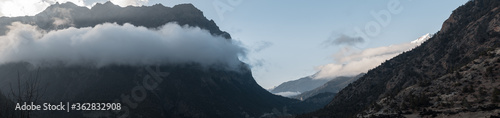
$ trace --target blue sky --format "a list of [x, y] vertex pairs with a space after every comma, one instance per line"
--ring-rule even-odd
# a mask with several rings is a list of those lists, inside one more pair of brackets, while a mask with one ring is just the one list
[[[181, 3], [192, 3], [197, 7], [202, 10], [209, 19], [214, 19], [221, 29], [230, 33], [234, 39], [241, 41], [249, 47], [248, 63], [255, 65], [260, 62], [262, 65], [252, 69], [254, 77], [259, 84], [265, 88], [276, 86], [283, 82], [311, 75], [318, 71], [315, 67], [334, 62], [332, 55], [338, 51], [342, 47], [337, 45], [327, 46], [321, 44], [330, 37], [336, 37], [342, 34], [353, 36], [356, 35], [354, 28], [358, 28], [363, 29], [368, 22], [377, 20], [369, 13], [372, 11], [377, 12], [388, 9], [387, 4], [392, 0], [366, 1], [355, 0], [343, 1], [276, 1], [254, 0], [242, 0], [241, 3], [232, 5], [225, 0], [219, 0], [231, 7], [224, 13], [222, 19], [217, 13], [213, 4], [216, 0], [203, 2], [188, 0], [173, 0], [165, 3], [164, 5], [170, 6]], [[385, 27], [382, 27], [379, 34], [371, 38], [367, 44], [360, 45], [355, 47], [363, 49], [402, 43], [409, 42], [427, 33], [435, 33], [440, 29], [443, 22], [448, 18], [452, 11], [461, 5], [465, 4], [468, 0], [442, 0], [438, 1], [432, 0], [399, 0], [402, 11], [398, 14], [392, 14], [391, 22]], [[261, 44], [272, 44], [259, 52], [252, 51], [252, 48], [257, 48]]]
[[[241, 42], [248, 50], [248, 56], [242, 60], [252, 65], [253, 78], [264, 88], [270, 88], [284, 82], [311, 75], [317, 72], [319, 66], [335, 62], [334, 55], [343, 48], [350, 47], [350, 49], [361, 50], [410, 42], [427, 33], [435, 33], [440, 29], [442, 24], [449, 16], [453, 10], [467, 2], [467, 0], [375, 0], [360, 0], [328, 1], [324, 0], [316, 1], [292, 1], [278, 0], [274, 1], [264, 0], [148, 0], [121, 0], [126, 2], [130, 1], [150, 5], [161, 3], [166, 6], [172, 6], [183, 3], [191, 3], [203, 12], [208, 19], [213, 19], [222, 30], [230, 33], [234, 39]], [[372, 26], [372, 31], [380, 31], [367, 39], [364, 39], [364, 43], [353, 45], [324, 45], [325, 41], [342, 35], [357, 37], [356, 27], [363, 30], [373, 22], [380, 24], [371, 12], [380, 13], [389, 9], [388, 4], [399, 2], [400, 13], [391, 13], [391, 20], [385, 27], [381, 26], [379, 30], [374, 30]], [[91, 5], [96, 2], [104, 2], [108, 0], [84, 0], [79, 5]], [[215, 8], [222, 8], [224, 12], [219, 11]], [[66, 1], [64, 0], [47, 0], [51, 1]]]

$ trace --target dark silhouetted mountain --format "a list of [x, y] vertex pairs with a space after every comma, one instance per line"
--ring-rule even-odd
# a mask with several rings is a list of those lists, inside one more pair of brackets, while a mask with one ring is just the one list
[[283, 83], [271, 90], [272, 93], [289, 92], [299, 92], [301, 93], [307, 91], [312, 90], [328, 82], [328, 79], [313, 79], [313, 77], [309, 76], [308, 77], [304, 77], [296, 80], [288, 81]]
[[[60, 102], [81, 103], [122, 103], [122, 109], [118, 111], [72, 111], [68, 113], [64, 111], [43, 111], [30, 113], [30, 117], [116, 117], [120, 116], [133, 117], [256, 117], [265, 116], [270, 117], [283, 116], [315, 110], [323, 106], [312, 102], [303, 103], [299, 100], [291, 99], [271, 94], [256, 83], [252, 76], [250, 69], [243, 63], [240, 69], [234, 71], [212, 67], [203, 67], [197, 63], [145, 66], [107, 66], [98, 68], [75, 66], [54, 66], [37, 68], [27, 63], [21, 62], [0, 64], [0, 89], [5, 93], [9, 93], [10, 87], [19, 88], [15, 83], [34, 83], [29, 78], [37, 77], [41, 81], [34, 81], [44, 89], [43, 96], [39, 98], [38, 103], [51, 103], [56, 104]], [[120, 7], [109, 2], [98, 4], [90, 9], [77, 6], [72, 3], [57, 4], [50, 6], [44, 11], [34, 16], [16, 17], [11, 18], [5, 17], [0, 18], [0, 30], [5, 33], [5, 27], [13, 22], [21, 22], [39, 26], [40, 28], [48, 31], [71, 27], [90, 27], [107, 22], [115, 22], [119, 24], [128, 23], [139, 26], [144, 26], [150, 28], [157, 28], [169, 22], [176, 22], [182, 25], [196, 26], [208, 30], [214, 35], [221, 35], [229, 39], [230, 35], [220, 30], [213, 21], [206, 19], [201, 11], [189, 4], [177, 5], [171, 8], [160, 5], [137, 7]], [[41, 91], [41, 87], [29, 90]]]
[[[439, 108], [430, 110], [426, 109], [429, 106], [434, 106], [439, 103], [447, 103], [436, 101], [437, 97], [443, 99], [442, 96], [463, 93], [459, 96], [473, 96], [483, 84], [472, 84], [475, 82], [490, 82], [494, 80], [488, 80], [494, 78], [498, 79], [498, 74], [493, 74], [482, 71], [489, 68], [478, 67], [475, 69], [480, 69], [476, 75], [472, 74], [468, 74], [468, 77], [457, 77], [463, 79], [456, 79], [452, 81], [442, 81], [440, 80], [456, 72], [461, 74], [469, 73], [459, 69], [465, 68], [476, 59], [489, 61], [480, 61], [477, 63], [499, 64], [497, 63], [490, 63], [498, 56], [483, 58], [480, 56], [500, 46], [500, 1], [496, 0], [472, 0], [453, 11], [451, 15], [443, 24], [442, 29], [426, 42], [412, 50], [401, 54], [385, 62], [379, 66], [367, 72], [367, 74], [340, 91], [330, 103], [324, 108], [320, 110], [300, 117], [346, 117], [367, 116], [381, 114], [384, 116], [402, 116], [404, 113], [398, 111], [405, 108], [406, 103], [413, 103], [414, 107], [406, 106], [410, 111], [414, 111], [423, 116], [430, 114], [437, 110], [444, 110], [447, 108]], [[477, 111], [470, 103], [472, 99], [461, 99], [466, 102], [453, 102], [451, 108], [462, 106], [465, 108], [459, 112], [470, 112]], [[444, 82], [442, 88], [447, 88], [452, 90], [444, 90], [441, 92], [431, 87], [439, 87], [439, 81]], [[398, 98], [406, 98], [415, 98], [399, 104], [384, 104], [387, 103], [397, 103]], [[485, 110], [498, 109], [499, 104], [495, 103], [490, 106], [485, 106]], [[491, 85], [485, 84], [490, 87], [482, 87], [486, 90], [498, 89], [498, 85]], [[496, 66], [486, 66], [491, 68], [492, 72], [498, 72], [498, 65]], [[486, 113], [477, 115], [477, 117], [490, 116]], [[447, 85], [454, 85], [449, 82], [457, 83], [456, 87]], [[495, 93], [491, 91], [486, 91], [487, 94]], [[487, 95], [486, 99], [494, 96]], [[428, 92], [415, 92], [423, 90]], [[464, 92], [454, 92], [452, 91], [463, 91]], [[469, 82], [466, 84], [459, 82]], [[464, 97], [458, 97], [458, 100]]]
[[[323, 85], [319, 87], [309, 91], [304, 92], [298, 95], [293, 97], [294, 98], [302, 100], [307, 99], [310, 97], [323, 93], [327, 92], [332, 93], [337, 93], [345, 87], [351, 83], [355, 81], [364, 75], [366, 73], [361, 73], [361, 74], [354, 76], [350, 77], [340, 76], [342, 77], [337, 77], [329, 81]], [[332, 100], [327, 100], [330, 101]]]
[[156, 28], [170, 22], [176, 22], [180, 25], [196, 26], [209, 31], [214, 35], [220, 35], [230, 40], [230, 34], [220, 30], [213, 20], [209, 20], [203, 16], [203, 12], [194, 7], [192, 4], [184, 4], [176, 5], [171, 8], [158, 4], [151, 6], [134, 7], [130, 6], [124, 8], [117, 5], [115, 5], [108, 1], [104, 4], [98, 3], [90, 9], [76, 5], [70, 2], [60, 4], [58, 3], [50, 6], [45, 10], [34, 16], [12, 17], [14, 18], [6, 17], [0, 17], [0, 35], [4, 35], [7, 30], [8, 30], [6, 26], [11, 24], [13, 22], [20, 22], [22, 23], [36, 25], [42, 29], [46, 30], [65, 29], [63, 28], [74, 27], [78, 28], [85, 27], [90, 27], [107, 22], [120, 24], [129, 23], [138, 26], [143, 26], [149, 28]]
[[[40, 101], [52, 103], [57, 103], [61, 101], [76, 102], [102, 102], [107, 103], [112, 102], [116, 99], [129, 108], [130, 112], [130, 117], [142, 116], [147, 117], [230, 117], [259, 116], [272, 111], [273, 107], [280, 109], [287, 106], [287, 105], [298, 101], [279, 96], [273, 95], [258, 85], [252, 77], [250, 71], [242, 67], [241, 72], [228, 71], [217, 69], [211, 69], [207, 70], [197, 65], [166, 65], [157, 67], [142, 67], [120, 66], [110, 66], [97, 69], [84, 67], [55, 67], [35, 69], [31, 68], [29, 64], [21, 63], [12, 63], [0, 66], [0, 75], [2, 86], [2, 90], [9, 90], [9, 83], [16, 83], [16, 80], [17, 72], [21, 73], [21, 82], [25, 81], [27, 76], [31, 75], [38, 72], [41, 85], [47, 85], [47, 91]], [[81, 112], [67, 113], [62, 112], [59, 114], [56, 113], [49, 116], [54, 117], [86, 117], [94, 115], [106, 116], [108, 115], [117, 116], [124, 115], [112, 113], [108, 114], [99, 112], [79, 113]], [[156, 80], [145, 80], [145, 78], [154, 79], [155, 76], [162, 79], [157, 88], [150, 90], [144, 89], [145, 82], [150, 82]], [[127, 99], [131, 100], [133, 105], [128, 104], [123, 98], [124, 95], [129, 96]], [[48, 118], [47, 114], [40, 113], [35, 115]], [[141, 99], [134, 98], [132, 94], [140, 94]], [[137, 88], [143, 87], [144, 93], [138, 92]]]
[[323, 107], [329, 103], [334, 97], [337, 94], [335, 93], [328, 92], [324, 92], [315, 95], [303, 100], [302, 102], [295, 103], [290, 106], [294, 106], [290, 108], [301, 108], [299, 109], [292, 109], [290, 110], [291, 112], [299, 114], [311, 112], [319, 109]]

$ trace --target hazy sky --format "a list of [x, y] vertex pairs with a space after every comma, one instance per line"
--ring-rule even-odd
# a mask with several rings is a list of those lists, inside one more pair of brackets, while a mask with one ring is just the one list
[[[122, 5], [131, 4], [141, 4], [152, 5], [158, 3], [168, 6], [184, 3], [192, 3], [203, 12], [208, 19], [213, 19], [222, 30], [230, 33], [234, 39], [242, 42], [249, 50], [247, 58], [242, 60], [252, 65], [253, 78], [264, 88], [270, 88], [283, 82], [297, 79], [314, 74], [319, 66], [335, 62], [334, 54], [347, 47], [351, 50], [360, 50], [409, 42], [427, 33], [434, 33], [438, 31], [445, 19], [447, 19], [453, 10], [467, 2], [467, 0], [386, 0], [371, 1], [365, 0], [323, 1], [292, 1], [278, 0], [274, 1], [262, 0], [137, 0], [111, 0]], [[31, 8], [26, 12], [18, 12], [28, 8], [25, 4], [32, 4], [37, 3], [41, 7], [39, 0], [27, 0], [33, 2], [17, 3], [26, 8], [16, 8], [10, 0], [0, 0], [1, 11], [0, 15], [13, 15], [13, 10], [18, 14], [33, 14], [38, 8]], [[352, 37], [360, 37], [357, 28], [366, 35], [362, 42], [353, 45], [345, 44], [323, 44], [329, 40], [343, 36]], [[91, 6], [94, 2], [104, 2], [108, 0], [43, 0], [47, 1], [75, 1], [81, 3], [77, 5]], [[388, 19], [384, 13], [390, 14], [390, 22]], [[5, 5], [12, 6], [8, 10]], [[367, 26], [369, 31], [365, 30]]]

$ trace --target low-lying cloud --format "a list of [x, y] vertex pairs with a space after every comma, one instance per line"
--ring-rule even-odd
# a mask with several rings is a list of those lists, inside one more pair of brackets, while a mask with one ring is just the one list
[[418, 46], [426, 40], [430, 38], [428, 33], [424, 39], [420, 38], [415, 41], [410, 42], [401, 44], [367, 49], [361, 51], [357, 51], [348, 47], [342, 49], [334, 55], [335, 63], [332, 63], [317, 67], [317, 69], [320, 71], [316, 74], [315, 79], [323, 79], [332, 78], [340, 76], [354, 76], [358, 74], [367, 72], [369, 70], [374, 68], [378, 66], [383, 62], [392, 58], [400, 54], [405, 51], [408, 51]]
[[166, 64], [189, 63], [195, 62], [205, 66], [223, 64], [231, 67], [235, 67], [240, 64], [238, 56], [245, 56], [245, 49], [234, 43], [236, 41], [226, 39], [222, 37], [211, 35], [208, 31], [195, 27], [180, 26], [174, 23], [169, 23], [157, 29], [148, 29], [144, 27], [139, 27], [128, 24], [121, 25], [109, 23], [101, 24], [94, 27], [78, 28], [71, 28], [47, 32], [40, 30], [35, 26], [15, 22], [7, 28], [11, 29], [4, 36], [0, 36], [0, 64], [15, 62], [27, 62], [36, 66], [67, 65], [81, 65], [99, 67], [110, 65], [143, 65]]
[[301, 94], [301, 92], [297, 92], [287, 91], [286, 92], [282, 92], [274, 93], [275, 95], [279, 95], [285, 97], [291, 97]]

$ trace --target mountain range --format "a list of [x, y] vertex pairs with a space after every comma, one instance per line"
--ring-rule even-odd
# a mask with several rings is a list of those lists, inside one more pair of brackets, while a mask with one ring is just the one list
[[[323, 87], [328, 85], [324, 85], [325, 84], [330, 81], [337, 81], [333, 83], [341, 83], [344, 81], [350, 81], [344, 84], [346, 85], [342, 85], [343, 87], [339, 88], [338, 89], [339, 85], [335, 90], [326, 90], [331, 92], [335, 91], [336, 92], [340, 90], [351, 82], [355, 81], [358, 78], [354, 79], [348, 79], [346, 78], [351, 78], [357, 76], [355, 75], [351, 77], [349, 76], [345, 76], [335, 77], [337, 76], [331, 74], [327, 76], [334, 76], [332, 77], [323, 77], [319, 78], [318, 75], [323, 73], [321, 69], [320, 71], [316, 73], [313, 75], [305, 77], [295, 80], [285, 82], [269, 90], [274, 94], [281, 95], [287, 97], [293, 97], [299, 99], [301, 98], [296, 96], [300, 96], [305, 97], [302, 95], [298, 95], [308, 91], [313, 91], [313, 89], [317, 89], [319, 87], [323, 86]], [[428, 33], [408, 43], [405, 43], [397, 45], [392, 45], [388, 47], [390, 47], [395, 46], [402, 49], [399, 50], [394, 50], [388, 53], [392, 53], [396, 54], [401, 53], [406, 50], [410, 50], [426, 41], [430, 38], [432, 34]], [[370, 51], [371, 50], [379, 50], [376, 48], [368, 48], [370, 49], [363, 50], [361, 53]], [[310, 97], [309, 95], [314, 95], [316, 94], [311, 94], [311, 92], [309, 92], [307, 96]], [[360, 55], [356, 55], [356, 56], [360, 56], [363, 54], [358, 54]], [[378, 47], [381, 48], [385, 48], [383, 47]], [[321, 76], [325, 76], [324, 74]], [[359, 53], [354, 53], [357, 54]]]
[[383, 63], [379, 66], [367, 72], [367, 74], [340, 91], [330, 103], [322, 109], [299, 117], [499, 117], [498, 110], [499, 103], [493, 98], [498, 98], [496, 81], [500, 69], [497, 52], [500, 45], [500, 0], [472, 0], [453, 11], [451, 15], [443, 24], [441, 30], [433, 35], [430, 39], [414, 49], [403, 53]]
[[[413, 49], [402, 53], [365, 73], [350, 77], [339, 77], [328, 79], [315, 79], [314, 75], [283, 83], [269, 92], [258, 85], [252, 76], [249, 66], [238, 60], [238, 65], [234, 68], [228, 69], [221, 65], [205, 65], [196, 62], [147, 65], [108, 65], [97, 67], [90, 67], [79, 65], [65, 65], [37, 66], [30, 62], [9, 62], [0, 65], [0, 117], [138, 117], [304, 117], [475, 117], [500, 117], [500, 42], [500, 0], [471, 0], [454, 10], [450, 17], [444, 22], [440, 31], [433, 34], [427, 34], [412, 42], [420, 44]], [[232, 40], [229, 34], [220, 30], [213, 20], [208, 20], [199, 9], [190, 4], [177, 5], [170, 8], [159, 4], [151, 6], [133, 7], [121, 7], [109, 2], [97, 4], [91, 8], [82, 7], [69, 3], [55, 4], [35, 16], [13, 17], [0, 17], [0, 39], [17, 23], [28, 24], [48, 33], [68, 29], [103, 27], [105, 23], [123, 26], [138, 26], [144, 30], [157, 30], [168, 24], [172, 23], [187, 27], [197, 27], [215, 37], [221, 37], [228, 42]], [[120, 103], [122, 109], [115, 111], [14, 111], [15, 103], [25, 102], [56, 103], [62, 102], [81, 103]], [[281, 92], [301, 92], [294, 99], [272, 94]], [[22, 39], [30, 38], [32, 32], [24, 32]], [[22, 42], [16, 45], [32, 43], [33, 42]], [[93, 50], [97, 53], [103, 50]]]
[[295, 94], [289, 95], [286, 97], [290, 97], [299, 94], [303, 92], [309, 91], [318, 87], [324, 84], [330, 80], [328, 79], [314, 79], [314, 77], [312, 76], [308, 76], [299, 79], [285, 82], [270, 90], [271, 93], [278, 94], [278, 95], [284, 93], [290, 92]]
[[149, 28], [156, 28], [170, 22], [175, 22], [180, 25], [186, 25], [199, 27], [206, 30], [215, 35], [220, 35], [229, 39], [231, 38], [228, 33], [220, 30], [213, 20], [209, 20], [204, 17], [203, 12], [194, 7], [192, 4], [184, 4], [176, 5], [171, 8], [158, 4], [151, 6], [136, 7], [130, 6], [123, 8], [109, 1], [102, 4], [98, 3], [91, 8], [75, 5], [74, 3], [69, 2], [61, 4], [57, 3], [48, 7], [43, 11], [34, 16], [14, 17], [0, 17], [0, 35], [4, 35], [8, 29], [8, 28], [4, 26], [11, 25], [12, 22], [18, 22], [35, 25], [42, 29], [49, 31], [52, 30], [63, 29], [71, 27], [79, 28], [84, 27], [92, 27], [98, 24], [107, 23], [105, 22], [121, 24], [128, 23], [138, 26], [143, 26]]
[[294, 96], [292, 97], [301, 100], [308, 99], [308, 98], [319, 94], [328, 92], [329, 93], [337, 93], [345, 87], [351, 83], [355, 81], [364, 75], [366, 73], [361, 73], [361, 74], [354, 76], [350, 77], [346, 77], [342, 76], [341, 77], [337, 77], [329, 81], [321, 86], [309, 91], [304, 92], [296, 96]]
[[[36, 66], [26, 62], [11, 62], [0, 65], [0, 89], [4, 95], [0, 95], [0, 117], [134, 117], [266, 117], [289, 116], [293, 114], [304, 113], [321, 108], [325, 103], [320, 104], [309, 101], [312, 100], [301, 101], [271, 94], [256, 83], [248, 66], [242, 62], [237, 68], [230, 70], [214, 66], [207, 67], [198, 63], [167, 64], [149, 65], [108, 65], [101, 67], [88, 67], [76, 65]], [[191, 27], [198, 27], [207, 31], [214, 36], [222, 36], [230, 42], [231, 38], [228, 33], [221, 31], [213, 21], [205, 18], [202, 12], [190, 4], [177, 5], [170, 8], [159, 4], [151, 6], [133, 7], [120, 7], [109, 2], [102, 4], [97, 4], [91, 8], [81, 7], [69, 2], [67, 3], [50, 5], [46, 10], [34, 16], [14, 17], [0, 17], [0, 33], [4, 34], [14, 22], [32, 25], [46, 32], [55, 31], [70, 28], [77, 28], [96, 27], [104, 23], [115, 23], [119, 25], [129, 24], [154, 30], [168, 23], [176, 23], [182, 26]], [[15, 103], [23, 101], [32, 101], [36, 103], [57, 103], [61, 102], [82, 103], [86, 102], [103, 103], [121, 103], [123, 109], [119, 111], [76, 111], [68, 112], [56, 111], [49, 113], [42, 111], [27, 112], [23, 111], [12, 111]], [[7, 95], [11, 100], [4, 100]]]

